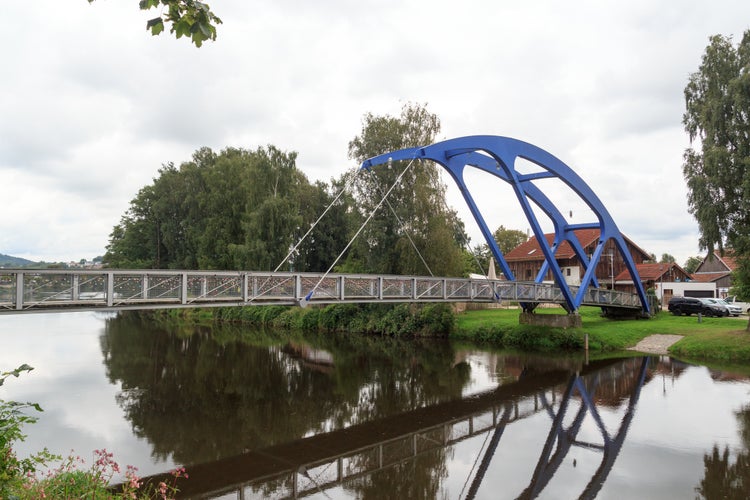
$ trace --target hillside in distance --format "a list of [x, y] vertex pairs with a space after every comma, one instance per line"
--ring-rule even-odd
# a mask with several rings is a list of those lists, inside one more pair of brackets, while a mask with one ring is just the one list
[[22, 258], [12, 256], [0, 253], [0, 267], [25, 267], [38, 264], [39, 263]]

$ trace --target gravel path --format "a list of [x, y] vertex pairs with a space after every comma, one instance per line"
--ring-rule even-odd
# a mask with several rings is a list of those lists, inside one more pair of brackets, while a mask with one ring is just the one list
[[684, 337], [680, 335], [675, 335], [655, 334], [647, 337], [640, 341], [635, 347], [630, 348], [628, 349], [647, 353], [664, 355], [668, 354], [667, 349], [676, 342]]

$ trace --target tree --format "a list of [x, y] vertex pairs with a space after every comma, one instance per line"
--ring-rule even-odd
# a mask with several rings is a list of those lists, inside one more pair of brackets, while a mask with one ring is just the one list
[[698, 256], [690, 256], [685, 262], [683, 266], [686, 272], [690, 274], [694, 273], [702, 262], [702, 258]]
[[[191, 161], [182, 163], [178, 169], [172, 164], [164, 165], [152, 185], [142, 188], [117, 226], [112, 231], [104, 260], [112, 267], [149, 268], [274, 270], [331, 200], [324, 183], [311, 184], [296, 167], [296, 153], [286, 153], [272, 146], [252, 151], [230, 147], [218, 154], [205, 147], [195, 152]], [[345, 245], [347, 224], [345, 208], [336, 207], [327, 214], [333, 218], [328, 224], [322, 223], [308, 236], [308, 243], [290, 256], [290, 262], [285, 264], [300, 271], [320, 271], [326, 261], [329, 265]]]
[[[359, 173], [355, 189], [356, 208], [363, 221], [369, 216], [389, 189], [394, 186], [387, 200], [361, 233], [344, 266], [350, 271], [405, 274], [425, 274], [431, 270], [434, 275], [453, 276], [463, 274], [461, 246], [456, 240], [459, 226], [457, 214], [445, 206], [445, 186], [442, 182], [437, 167], [431, 163], [395, 162], [391, 168], [383, 166]], [[373, 156], [395, 150], [432, 144], [440, 128], [439, 118], [420, 105], [410, 103], [403, 106], [400, 117], [365, 115], [361, 133], [349, 143], [349, 157], [359, 162]], [[408, 170], [396, 185], [397, 179], [408, 166]]]
[[659, 259], [659, 263], [672, 263], [676, 262], [676, 261], [675, 257], [667, 253], [663, 253], [660, 260]]
[[497, 243], [500, 250], [504, 255], [528, 240], [528, 236], [524, 231], [512, 229], [506, 229], [502, 224], [494, 233], [494, 238]]
[[750, 164], [750, 31], [746, 31], [736, 48], [731, 38], [719, 35], [711, 37], [697, 72], [691, 74], [685, 90], [686, 111], [683, 116], [683, 124], [692, 144], [696, 142], [696, 149], [689, 147], [684, 154], [683, 173], [687, 183], [689, 209], [698, 222], [700, 233], [699, 246], [712, 252], [717, 246], [721, 253], [725, 247], [732, 247], [743, 271], [737, 276], [750, 276]]
[[[162, 12], [158, 17], [148, 20], [145, 28], [151, 31], [152, 35], [158, 35], [165, 29], [164, 23], [170, 23], [170, 31], [178, 39], [183, 36], [190, 37], [191, 42], [200, 47], [205, 40], [216, 40], [216, 25], [222, 24], [221, 19], [214, 14], [207, 3], [194, 0], [139, 0], [139, 6], [141, 10], [148, 10], [162, 6]], [[90, 4], [95, 0], [88, 0]]]

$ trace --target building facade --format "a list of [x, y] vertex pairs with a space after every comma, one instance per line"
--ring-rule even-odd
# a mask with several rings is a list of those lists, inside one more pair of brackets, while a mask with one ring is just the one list
[[[517, 281], [534, 281], [545, 261], [542, 250], [536, 238], [532, 237], [505, 255], [507, 262]], [[623, 257], [616, 248], [613, 240], [608, 240], [605, 245], [599, 262], [595, 271], [595, 275], [601, 287], [619, 289], [616, 282], [617, 276], [624, 272], [629, 276]], [[566, 280], [569, 285], [580, 285], [585, 269], [569, 243], [565, 241], [558, 248], [555, 254], [555, 258]], [[589, 258], [594, 252], [599, 244], [600, 233], [599, 229], [581, 229], [574, 232]], [[623, 235], [629, 252], [635, 264], [638, 265], [651, 258], [649, 254]], [[554, 233], [545, 234], [546, 243], [550, 248], [554, 240]], [[552, 281], [553, 277], [551, 272], [547, 272], [544, 281]]]

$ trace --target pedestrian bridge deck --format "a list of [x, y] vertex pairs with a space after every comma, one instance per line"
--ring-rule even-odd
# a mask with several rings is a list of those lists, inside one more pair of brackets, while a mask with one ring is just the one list
[[[527, 303], [566, 303], [560, 288], [551, 283], [518, 282], [502, 280], [384, 275], [235, 271], [115, 270], [56, 270], [0, 269], [0, 314], [78, 310], [123, 310], [167, 308], [267, 305], [290, 305], [389, 302], [482, 302], [515, 301]], [[585, 291], [583, 305], [636, 310], [642, 307], [637, 295], [625, 292], [591, 288]], [[571, 287], [573, 294], [579, 293], [577, 287]]]

